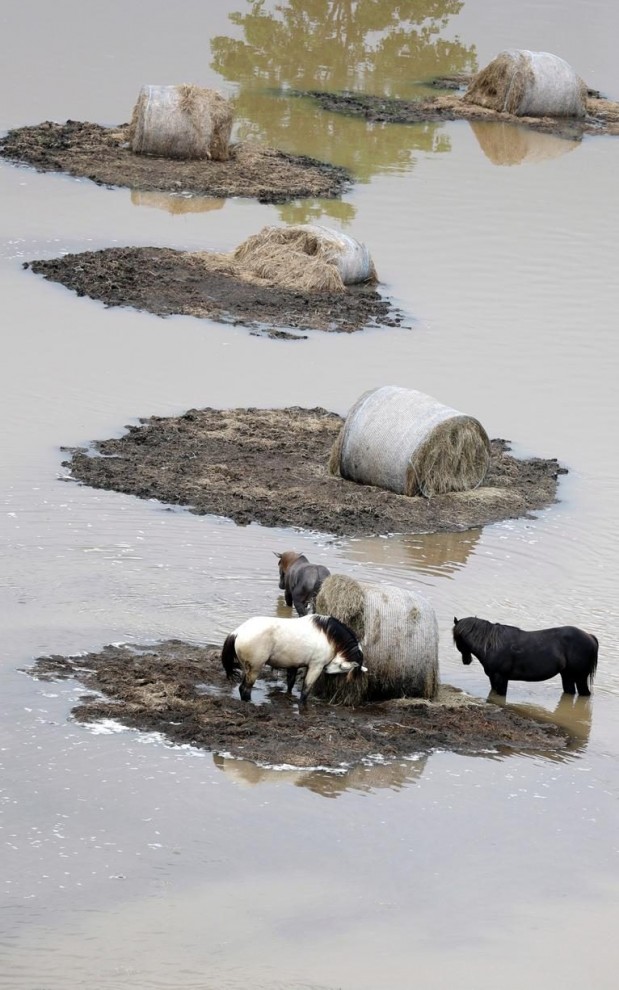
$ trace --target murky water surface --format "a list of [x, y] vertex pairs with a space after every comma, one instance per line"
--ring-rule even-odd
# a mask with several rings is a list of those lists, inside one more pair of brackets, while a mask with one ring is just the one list
[[[0, 782], [0, 987], [15, 990], [71, 988], [402, 988], [579, 987], [615, 987], [618, 869], [619, 656], [616, 644], [618, 282], [617, 139], [587, 138], [577, 145], [492, 125], [380, 126], [324, 113], [289, 90], [357, 88], [404, 97], [422, 90], [432, 74], [473, 70], [506, 46], [556, 51], [606, 95], [619, 99], [619, 8], [612, 1], [530, 3], [441, 0], [398, 4], [307, 2], [144, 4], [113, 0], [102, 6], [25, 0], [0, 14], [1, 128], [70, 117], [113, 124], [127, 119], [141, 83], [191, 81], [238, 97], [238, 133], [350, 166], [359, 181], [342, 201], [263, 206], [247, 201], [188, 200], [98, 188], [88, 182], [0, 165], [0, 276], [5, 348], [0, 370], [2, 423]], [[485, 697], [488, 686], [479, 666], [461, 667], [449, 638], [452, 615], [479, 614], [527, 628], [574, 622], [596, 631], [601, 643], [599, 675], [591, 701], [561, 699], [558, 682], [510, 687], [510, 704], [569, 726], [574, 742], [567, 758], [432, 755], [336, 776], [264, 768], [181, 749], [110, 725], [91, 731], [66, 720], [80, 686], [34, 682], [19, 670], [40, 653], [88, 651], [110, 641], [144, 642], [172, 636], [211, 642], [248, 614], [279, 609], [273, 550], [293, 546], [349, 574], [418, 585], [433, 599], [440, 620], [442, 678]], [[116, 434], [141, 415], [178, 413], [192, 406], [320, 404], [343, 414], [362, 390], [386, 382], [420, 389], [479, 417], [492, 435], [514, 439], [516, 452], [558, 457], [571, 471], [561, 483], [561, 503], [534, 518], [455, 535], [332, 542], [321, 535], [248, 528], [65, 482], [60, 447]], [[241, 329], [104, 308], [22, 271], [23, 260], [118, 243], [228, 250], [266, 223], [321, 218], [368, 242], [386, 290], [412, 316], [413, 328], [286, 343], [253, 338]]]

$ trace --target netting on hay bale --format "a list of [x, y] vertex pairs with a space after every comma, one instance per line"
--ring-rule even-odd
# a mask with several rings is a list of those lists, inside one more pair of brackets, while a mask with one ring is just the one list
[[344, 233], [318, 224], [308, 224], [283, 227], [266, 227], [238, 246], [233, 255], [235, 264], [248, 274], [297, 290], [343, 291], [346, 285], [364, 282], [372, 282], [377, 280], [376, 271], [368, 249], [365, 245]]
[[229, 146], [233, 115], [231, 103], [218, 92], [187, 84], [169, 86], [147, 85], [142, 87], [133, 111], [129, 133], [133, 153], [186, 160], [207, 159], [226, 161], [229, 157]]
[[486, 432], [478, 420], [444, 405], [424, 393], [395, 386], [383, 386], [363, 394], [349, 412], [332, 450], [329, 466], [330, 472], [361, 484], [374, 485], [400, 494], [430, 496], [468, 490], [480, 485], [486, 475], [490, 459], [490, 442]]
[[346, 575], [332, 574], [323, 583], [316, 599], [316, 613], [334, 616], [351, 628], [360, 639], [368, 672], [360, 677], [350, 679], [323, 675], [315, 689], [320, 696], [334, 703], [354, 705], [367, 701], [403, 697], [433, 698], [438, 688], [438, 626], [434, 610], [428, 601], [416, 591], [389, 585], [360, 582]]
[[500, 112], [505, 112], [519, 116], [545, 117], [572, 117], [583, 118], [586, 114], [587, 86], [569, 64], [559, 57], [547, 52], [533, 52], [526, 50], [507, 50], [502, 52], [474, 77], [462, 100]]

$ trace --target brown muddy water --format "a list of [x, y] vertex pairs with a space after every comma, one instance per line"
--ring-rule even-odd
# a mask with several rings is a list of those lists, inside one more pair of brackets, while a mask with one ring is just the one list
[[[619, 7], [607, 0], [586, 7], [574, 0], [546, 4], [444, 0], [426, 4], [188, 2], [180, 13], [165, 3], [49, 4], [30, 0], [1, 13], [2, 129], [67, 117], [112, 125], [127, 119], [141, 83], [191, 81], [238, 95], [238, 133], [352, 168], [358, 183], [340, 200], [268, 206], [245, 200], [189, 200], [99, 188], [89, 182], [0, 164], [0, 273], [5, 349], [0, 369], [2, 414], [0, 784], [0, 989], [7, 990], [274, 988], [487, 988], [615, 986], [619, 877], [617, 829], [619, 706], [616, 585], [618, 472], [617, 455], [617, 139], [586, 137], [578, 144], [461, 123], [415, 126], [368, 125], [286, 96], [285, 89], [356, 89], [409, 98], [429, 76], [473, 70], [506, 46], [555, 51], [572, 63], [588, 84], [619, 100]], [[442, 679], [484, 698], [488, 685], [479, 665], [459, 666], [450, 638], [452, 616], [475, 614], [529, 628], [574, 622], [600, 638], [600, 667], [592, 699], [562, 699], [556, 681], [510, 686], [509, 705], [569, 727], [574, 742], [568, 756], [416, 754], [388, 766], [376, 761], [339, 775], [266, 768], [184, 748], [109, 723], [90, 729], [67, 718], [84, 689], [74, 682], [36, 682], [19, 671], [39, 654], [88, 652], [114, 642], [142, 643], [175, 637], [199, 644], [216, 641], [247, 614], [281, 611], [271, 551], [292, 546], [359, 578], [412, 583], [432, 599], [440, 618]], [[511, 440], [517, 453], [559, 458], [571, 471], [560, 483], [560, 503], [528, 519], [437, 536], [330, 541], [319, 534], [247, 527], [64, 481], [60, 448], [119, 434], [140, 416], [177, 414], [191, 407], [319, 405], [343, 415], [362, 390], [386, 383], [418, 388], [481, 419], [491, 435]], [[22, 270], [23, 261], [108, 246], [151, 245], [187, 250], [228, 250], [267, 223], [314, 219], [340, 226], [369, 245], [385, 290], [411, 318], [413, 327], [287, 342], [252, 337], [241, 328], [104, 307]]]

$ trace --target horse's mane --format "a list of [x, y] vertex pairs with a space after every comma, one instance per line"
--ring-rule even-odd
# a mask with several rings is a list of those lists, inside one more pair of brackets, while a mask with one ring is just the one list
[[489, 650], [493, 650], [500, 646], [505, 636], [505, 631], [508, 627], [476, 617], [467, 617], [458, 621], [453, 630], [454, 642], [460, 637], [465, 639], [467, 647], [473, 652], [478, 651], [485, 654]]
[[323, 631], [334, 647], [348, 660], [352, 662], [360, 662], [362, 653], [358, 639], [354, 631], [333, 616], [313, 614], [311, 617], [314, 624]]

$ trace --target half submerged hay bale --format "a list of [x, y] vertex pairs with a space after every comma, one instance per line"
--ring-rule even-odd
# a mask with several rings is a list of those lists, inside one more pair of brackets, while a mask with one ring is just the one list
[[569, 64], [559, 57], [547, 52], [533, 52], [526, 50], [505, 50], [474, 77], [463, 97], [463, 101], [501, 112], [505, 112], [518, 116], [543, 117], [564, 117], [583, 118], [586, 114], [587, 86]]
[[484, 480], [490, 461], [490, 442], [486, 432], [478, 420], [444, 405], [424, 393], [395, 386], [383, 386], [363, 394], [349, 412], [341, 432], [333, 447], [329, 463], [330, 472], [357, 483], [376, 486], [401, 494], [430, 496], [474, 489]]
[[258, 233], [251, 236], [236, 249], [233, 255], [234, 261], [239, 270], [259, 278], [275, 282], [283, 287], [307, 291], [343, 291], [346, 285], [377, 280], [376, 271], [367, 247], [346, 234], [320, 224], [308, 224], [283, 227], [265, 227]]
[[142, 87], [133, 111], [129, 132], [132, 151], [137, 154], [187, 160], [208, 159], [219, 161], [227, 161], [229, 157], [229, 146], [233, 117], [231, 102], [216, 91], [187, 84], [169, 86], [147, 85]]
[[316, 689], [317, 693], [334, 703], [356, 705], [366, 701], [408, 697], [431, 699], [436, 695], [439, 683], [438, 662], [438, 626], [434, 610], [427, 600], [415, 591], [388, 585], [360, 582], [346, 575], [334, 574], [324, 580], [316, 600], [317, 613], [332, 615], [353, 629], [361, 642], [368, 673], [350, 680], [322, 675]]

